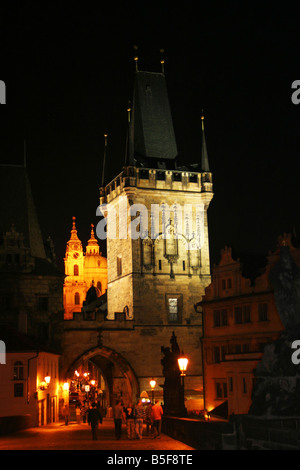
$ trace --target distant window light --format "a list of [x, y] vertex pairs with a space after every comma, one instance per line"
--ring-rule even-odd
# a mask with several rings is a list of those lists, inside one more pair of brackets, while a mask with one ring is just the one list
[[178, 298], [169, 298], [168, 301], [169, 317], [169, 321], [177, 321], [178, 319]]

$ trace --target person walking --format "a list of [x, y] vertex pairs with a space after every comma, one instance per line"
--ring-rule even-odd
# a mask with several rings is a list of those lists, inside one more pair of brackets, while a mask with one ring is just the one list
[[94, 402], [92, 403], [92, 407], [88, 412], [88, 424], [92, 425], [91, 426], [92, 432], [92, 436], [93, 440], [97, 440], [97, 436], [98, 424], [100, 420], [101, 422], [101, 416], [98, 409], [97, 410], [96, 403]]
[[82, 405], [81, 410], [81, 414], [83, 423], [86, 423], [87, 413], [88, 410], [85, 405]]
[[124, 407], [124, 411], [126, 420], [127, 434], [128, 439], [130, 439], [130, 440], [135, 438], [135, 428], [134, 409], [132, 403], [128, 403], [130, 404], [126, 407]]
[[77, 424], [80, 424], [81, 420], [81, 411], [79, 403], [76, 407], [75, 414], [76, 412], [76, 416]]
[[125, 422], [125, 415], [124, 413], [122, 404], [120, 400], [118, 400], [113, 408], [113, 415], [115, 427], [115, 435], [117, 440], [119, 440], [121, 438], [122, 430], [122, 423], [123, 419]]
[[145, 416], [146, 418], [144, 406], [141, 399], [139, 399], [137, 405], [136, 404], [134, 409], [135, 423], [135, 428], [136, 434], [138, 439], [142, 440], [143, 427]]
[[65, 421], [65, 425], [68, 425], [70, 412], [69, 409], [69, 407], [66, 403], [62, 409], [62, 416], [63, 416]]
[[146, 418], [145, 417], [146, 429], [146, 435], [148, 436], [153, 432], [152, 423], [152, 406], [151, 402], [148, 402], [148, 403], [145, 410]]
[[159, 403], [159, 400], [156, 400], [155, 405], [153, 405], [152, 410], [153, 428], [154, 435], [153, 438], [160, 437], [161, 427], [161, 421], [163, 413], [163, 411], [162, 407]]

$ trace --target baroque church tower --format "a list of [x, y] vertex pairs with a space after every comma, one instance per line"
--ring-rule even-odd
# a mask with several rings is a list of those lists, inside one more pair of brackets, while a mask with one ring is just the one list
[[87, 292], [90, 287], [94, 286], [99, 297], [106, 292], [107, 286], [107, 262], [106, 258], [102, 256], [98, 242], [94, 234], [93, 224], [91, 227], [91, 235], [86, 248], [85, 254], [84, 252], [81, 241], [78, 237], [75, 221], [75, 217], [73, 217], [73, 222], [70, 239], [67, 243], [66, 252], [64, 261], [65, 265], [64, 299], [64, 320], [72, 320], [75, 313], [81, 312], [83, 303], [85, 301]]

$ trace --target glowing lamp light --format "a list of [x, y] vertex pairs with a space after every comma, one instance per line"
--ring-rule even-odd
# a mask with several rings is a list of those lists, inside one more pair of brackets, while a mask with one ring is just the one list
[[181, 376], [185, 376], [186, 374], [187, 367], [188, 363], [188, 359], [183, 355], [179, 358], [178, 359], [178, 365], [181, 372]]
[[47, 385], [49, 385], [51, 378], [50, 376], [46, 376], [44, 379]]
[[152, 389], [154, 389], [156, 385], [156, 381], [153, 379], [151, 380], [150, 381], [150, 385]]
[[63, 389], [64, 391], [68, 391], [69, 390], [69, 386], [68, 382], [65, 382], [63, 385]]
[[95, 386], [96, 383], [95, 380], [91, 380], [90, 383], [92, 386]]

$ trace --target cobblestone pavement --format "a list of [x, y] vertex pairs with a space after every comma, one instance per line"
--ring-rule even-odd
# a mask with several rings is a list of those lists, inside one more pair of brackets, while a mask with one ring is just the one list
[[172, 451], [186, 451], [194, 449], [179, 441], [173, 439], [163, 434], [158, 438], [154, 439], [150, 436], [146, 436], [144, 431], [142, 440], [129, 440], [127, 437], [125, 424], [122, 428], [122, 436], [120, 440], [116, 440], [114, 432], [114, 423], [112, 419], [105, 418], [99, 427], [98, 434], [98, 440], [92, 440], [92, 435], [90, 426], [85, 423], [78, 424], [71, 421], [67, 427], [63, 422], [55, 423], [41, 427], [27, 429], [5, 436], [0, 436], [0, 450], [108, 450], [131, 451], [138, 451], [143, 450], [150, 451], [159, 451], [163, 450]]

